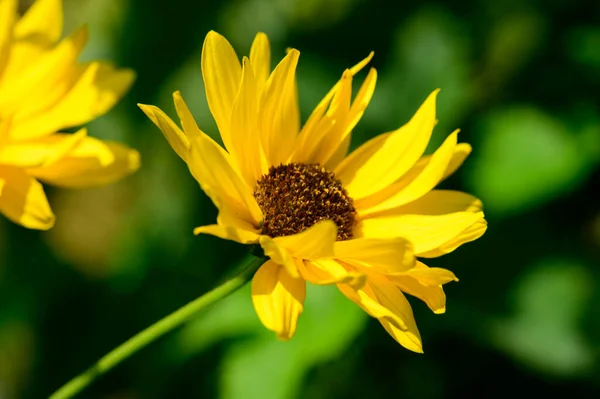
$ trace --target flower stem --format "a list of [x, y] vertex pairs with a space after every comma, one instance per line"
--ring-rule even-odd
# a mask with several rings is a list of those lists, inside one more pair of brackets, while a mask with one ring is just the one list
[[150, 343], [191, 319], [196, 313], [232, 293], [250, 281], [256, 271], [267, 259], [248, 255], [240, 265], [238, 273], [220, 285], [160, 320], [123, 343], [101, 358], [92, 366], [82, 373], [72, 379], [51, 395], [49, 399], [64, 399], [71, 398], [79, 393], [96, 379]]

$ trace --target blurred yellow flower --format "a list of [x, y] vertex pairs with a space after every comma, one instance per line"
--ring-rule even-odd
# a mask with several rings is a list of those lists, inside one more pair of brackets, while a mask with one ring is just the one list
[[139, 153], [117, 143], [104, 142], [87, 136], [86, 130], [82, 129], [74, 134], [56, 133], [62, 129], [81, 125], [108, 111], [130, 87], [135, 76], [131, 70], [117, 69], [104, 62], [77, 63], [77, 58], [87, 41], [87, 28], [81, 28], [59, 42], [62, 31], [62, 0], [37, 0], [20, 19], [17, 13], [17, 0], [0, 0], [0, 213], [17, 223], [32, 229], [47, 229], [52, 227], [55, 219], [40, 181], [66, 187], [82, 187], [112, 182], [136, 170], [139, 166]]
[[141, 109], [160, 128], [175, 151], [188, 165], [192, 174], [219, 210], [217, 224], [195, 228], [195, 233], [205, 233], [247, 244], [259, 244], [270, 259], [258, 270], [252, 281], [253, 304], [263, 324], [284, 340], [294, 335], [305, 297], [306, 281], [315, 284], [336, 284], [342, 292], [371, 316], [377, 318], [393, 338], [411, 351], [422, 352], [422, 345], [410, 305], [403, 292], [421, 298], [436, 314], [445, 312], [445, 298], [442, 285], [457, 278], [446, 269], [429, 267], [417, 259], [437, 257], [481, 236], [486, 228], [480, 200], [462, 192], [433, 189], [437, 184], [459, 167], [471, 150], [468, 144], [457, 144], [457, 132], [452, 133], [432, 156], [422, 156], [436, 122], [435, 107], [436, 91], [431, 94], [409, 122], [401, 128], [375, 137], [347, 156], [352, 129], [359, 121], [373, 94], [377, 75], [372, 68], [352, 101], [352, 79], [371, 59], [372, 55], [344, 72], [340, 80], [318, 105], [301, 129], [295, 72], [300, 52], [292, 48], [272, 72], [269, 41], [264, 34], [257, 34], [248, 57], [244, 57], [241, 64], [234, 50], [225, 38], [211, 31], [205, 39], [202, 55], [202, 70], [209, 107], [216, 121], [225, 150], [200, 130], [179, 92], [174, 93], [175, 105], [183, 130], [157, 107], [140, 104]]

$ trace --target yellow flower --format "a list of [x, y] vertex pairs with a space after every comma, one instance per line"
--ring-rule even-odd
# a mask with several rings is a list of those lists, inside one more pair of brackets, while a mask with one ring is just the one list
[[82, 129], [74, 134], [56, 133], [62, 129], [81, 125], [108, 111], [130, 87], [135, 75], [131, 70], [117, 69], [104, 62], [77, 63], [77, 58], [87, 39], [87, 29], [83, 27], [59, 42], [62, 31], [62, 0], [37, 0], [20, 19], [17, 14], [17, 0], [0, 0], [0, 213], [17, 223], [32, 229], [50, 229], [56, 220], [39, 181], [65, 187], [81, 187], [109, 183], [137, 170], [139, 163], [139, 153], [117, 143], [105, 142], [87, 136], [86, 130]]
[[435, 124], [435, 102], [437, 91], [432, 93], [410, 121], [401, 128], [375, 137], [347, 156], [351, 132], [361, 117], [374, 92], [377, 71], [371, 69], [355, 97], [351, 99], [353, 77], [370, 61], [372, 55], [344, 72], [341, 79], [316, 107], [301, 129], [295, 72], [300, 52], [292, 48], [272, 72], [270, 66], [270, 47], [266, 36], [258, 33], [252, 45], [249, 58], [244, 57], [241, 64], [227, 39], [211, 31], [203, 44], [202, 69], [209, 107], [216, 121], [225, 150], [200, 130], [178, 91], [173, 96], [182, 130], [157, 107], [140, 104], [141, 109], [161, 130], [177, 154], [187, 163], [192, 174], [219, 210], [217, 224], [195, 228], [195, 233], [205, 233], [246, 244], [259, 244], [270, 259], [257, 271], [252, 282], [253, 304], [262, 323], [282, 339], [291, 339], [303, 309], [306, 281], [315, 284], [336, 284], [342, 292], [371, 316], [377, 318], [393, 338], [411, 351], [422, 352], [422, 345], [410, 305], [403, 292], [421, 298], [436, 314], [445, 312], [445, 296], [441, 285], [457, 279], [449, 270], [427, 266], [417, 259], [437, 257], [481, 236], [486, 228], [480, 201], [462, 192], [433, 189], [438, 183], [457, 169], [472, 149], [468, 144], [457, 144], [457, 132], [452, 133], [434, 154], [422, 157]]

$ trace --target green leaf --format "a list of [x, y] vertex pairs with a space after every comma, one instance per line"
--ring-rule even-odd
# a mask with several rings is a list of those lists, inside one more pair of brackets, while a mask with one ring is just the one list
[[587, 269], [579, 265], [575, 261], [554, 259], [545, 261], [535, 267], [530, 273], [520, 280], [515, 290], [515, 312], [511, 317], [494, 322], [492, 332], [492, 341], [513, 357], [534, 369], [550, 374], [562, 376], [571, 376], [580, 374], [590, 369], [593, 365], [593, 352], [583, 336], [579, 322], [591, 293], [591, 277]]
[[579, 150], [579, 139], [576, 133], [571, 132], [559, 121], [534, 108], [524, 107], [515, 107], [495, 112], [483, 118], [477, 133], [482, 141], [474, 144], [474, 159], [469, 168], [468, 182], [474, 192], [482, 198], [487, 211], [501, 214], [522, 211], [539, 205], [578, 186], [586, 177], [592, 160]]

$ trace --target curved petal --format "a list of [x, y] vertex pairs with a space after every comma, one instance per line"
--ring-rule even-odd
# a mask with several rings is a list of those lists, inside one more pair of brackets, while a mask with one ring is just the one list
[[64, 156], [84, 139], [87, 135], [86, 129], [81, 129], [77, 133], [71, 134], [63, 134], [59, 133], [37, 139], [24, 141], [8, 141], [0, 146], [0, 164], [29, 168], [52, 164]]
[[278, 339], [289, 340], [295, 334], [298, 318], [302, 312], [306, 293], [306, 282], [300, 278], [295, 278], [288, 274], [285, 268], [270, 260], [259, 268], [252, 281], [252, 301], [258, 317], [266, 328], [277, 333]]
[[443, 215], [415, 215], [411, 214], [371, 218], [360, 221], [356, 227], [355, 232], [361, 236], [375, 238], [385, 238], [402, 237], [410, 241], [414, 246], [416, 256], [423, 256], [431, 251], [441, 248], [448, 252], [467, 242], [472, 241], [484, 232], [478, 232], [478, 236], [474, 238], [470, 231], [472, 227], [485, 223], [483, 212], [457, 212]]
[[[75, 68], [77, 58], [86, 43], [88, 36], [86, 27], [77, 30], [49, 51], [42, 52], [38, 58], [33, 61], [27, 51], [23, 54], [11, 54], [3, 74], [0, 89], [0, 108], [6, 114], [14, 114], [16, 120], [30, 114], [32, 110], [39, 109], [39, 102], [47, 105], [48, 97], [54, 100], [64, 93], [72, 83], [73, 76], [78, 74]], [[19, 48], [16, 44], [12, 50], [16, 50]], [[33, 137], [31, 133], [23, 137]], [[26, 57], [20, 60], [19, 57]]]
[[334, 245], [337, 235], [337, 227], [334, 222], [327, 220], [317, 223], [313, 226], [297, 234], [289, 236], [272, 238], [267, 236], [260, 236], [260, 243], [266, 255], [279, 264], [284, 266], [292, 276], [298, 276], [297, 264], [293, 258], [311, 260], [316, 260], [324, 258], [333, 258], [334, 254]]
[[53, 106], [36, 116], [29, 116], [18, 121], [11, 134], [15, 137], [23, 138], [32, 137], [39, 137], [56, 131], [65, 128], [84, 124], [105, 113], [115, 105], [118, 100], [128, 91], [135, 78], [134, 71], [126, 69], [116, 69], [109, 65], [98, 62], [94, 62], [88, 66], [74, 86]]
[[435, 314], [443, 314], [446, 310], [446, 296], [442, 286], [427, 286], [420, 283], [415, 279], [409, 276], [399, 276], [394, 278], [393, 282], [401, 291], [422, 300]]
[[249, 59], [254, 71], [254, 74], [256, 78], [256, 84], [259, 91], [261, 91], [271, 72], [271, 54], [269, 41], [267, 35], [262, 32], [258, 32], [251, 46]]
[[259, 242], [260, 232], [250, 223], [233, 215], [226, 207], [220, 209], [216, 224], [198, 227], [194, 229], [194, 234], [208, 234], [216, 236], [220, 238], [235, 241], [242, 244], [255, 244]]
[[366, 275], [349, 268], [344, 267], [339, 261], [332, 259], [321, 259], [312, 261], [301, 261], [297, 263], [298, 269], [302, 278], [311, 283], [318, 285], [347, 284], [355, 288], [359, 288], [363, 286], [366, 280]]
[[291, 255], [295, 257], [310, 260], [325, 258], [332, 258], [334, 255], [334, 243], [336, 243], [337, 231], [337, 226], [332, 220], [323, 220], [300, 233], [294, 235], [272, 238], [278, 245], [289, 250]]
[[354, 289], [350, 285], [339, 284], [338, 287], [347, 297], [357, 304], [367, 313], [371, 316], [378, 319], [391, 336], [404, 347], [415, 352], [422, 353], [422, 345], [420, 335], [418, 331], [411, 307], [401, 291], [390, 282], [383, 277], [375, 276], [369, 276], [368, 280], [362, 288]]
[[249, 187], [254, 187], [257, 181], [266, 171], [266, 164], [263, 171], [263, 166], [264, 162], [261, 158], [262, 151], [260, 141], [260, 136], [257, 129], [258, 95], [253, 71], [248, 59], [244, 56], [242, 75], [239, 91], [232, 109], [230, 126], [231, 144], [229, 151], [238, 168], [240, 175], [244, 177]]
[[260, 100], [259, 129], [268, 165], [277, 165], [288, 160], [294, 148], [294, 144], [299, 130], [300, 122], [295, 73], [300, 53], [296, 49], [291, 49], [281, 62], [275, 68], [265, 84]]
[[373, 155], [379, 151], [389, 138], [391, 133], [385, 133], [374, 137], [363, 144], [344, 159], [334, 170], [335, 176], [343, 182], [350, 180], [349, 176], [353, 176], [360, 167], [370, 159]]
[[199, 226], [194, 229], [194, 235], [205, 234], [213, 235], [222, 239], [234, 241], [243, 244], [253, 244], [257, 243], [259, 239], [259, 235], [244, 229], [240, 229], [230, 225], [226, 225], [212, 224], [214, 225]]
[[469, 194], [460, 191], [446, 190], [432, 190], [420, 198], [403, 206], [378, 213], [376, 217], [391, 216], [395, 216], [405, 214], [441, 215], [458, 212], [472, 212], [474, 213], [482, 211], [482, 202], [477, 198]]
[[453, 251], [460, 246], [466, 243], [476, 240], [484, 234], [487, 228], [487, 223], [483, 217], [473, 224], [452, 239], [436, 248], [419, 254], [420, 257], [431, 258], [442, 256]]
[[[343, 73], [342, 77], [317, 105], [300, 131], [292, 158], [294, 162], [315, 162], [314, 155], [318, 148], [322, 139], [330, 134], [329, 132], [337, 122], [339, 128], [339, 115], [337, 120], [332, 118], [332, 114], [339, 114], [339, 109], [336, 113], [333, 109], [332, 99], [336, 96], [343, 98], [346, 96], [341, 96], [340, 92], [348, 93], [349, 97], [351, 88], [348, 85], [348, 81], [359, 72], [370, 62], [374, 54], [372, 51], [367, 57], [351, 68]], [[367, 97], [369, 85], [363, 84], [364, 90], [363, 95]], [[339, 141], [331, 151], [335, 151], [341, 145]], [[361, 101], [358, 101], [356, 110], [358, 114]], [[328, 115], [325, 114], [329, 107]]]
[[417, 280], [423, 285], [432, 286], [442, 285], [453, 281], [458, 282], [458, 278], [450, 271], [444, 268], [430, 267], [419, 261], [417, 261], [416, 266], [402, 274], [410, 276]]
[[13, 28], [17, 14], [17, 0], [0, 0], [0, 82], [2, 79], [2, 74], [7, 63], [13, 38]]
[[251, 191], [231, 164], [229, 156], [221, 147], [205, 134], [201, 134], [191, 141], [191, 150], [188, 165], [193, 176], [198, 181], [205, 192], [213, 201], [217, 207], [226, 207], [240, 218], [247, 221], [256, 227], [262, 219], [262, 213]]
[[[366, 215], [389, 209], [393, 209], [413, 201], [419, 198], [431, 190], [442, 180], [449, 165], [454, 157], [457, 140], [458, 129], [448, 137], [440, 147], [432, 156], [425, 159], [424, 162], [418, 162], [410, 171], [394, 183], [375, 194], [353, 202], [358, 212], [363, 218]], [[463, 157], [463, 152], [458, 155]]]
[[231, 148], [232, 140], [230, 133], [230, 125], [231, 113], [239, 87], [241, 79], [241, 66], [238, 58], [234, 50], [228, 41], [221, 35], [211, 30], [207, 35], [203, 44], [201, 61], [202, 73], [204, 81], [207, 101], [211, 112], [216, 122], [224, 144], [227, 149]]
[[77, 188], [108, 184], [124, 177], [136, 171], [140, 165], [140, 157], [137, 151], [117, 143], [104, 141], [89, 137], [82, 137], [69, 148], [63, 148], [62, 156], [51, 159], [39, 167], [28, 169], [29, 173], [43, 181], [51, 184], [66, 187]]
[[[300, 137], [299, 146], [296, 150], [296, 161], [306, 163], [315, 163], [324, 164], [327, 157], [334, 153], [339, 146], [344, 129], [348, 117], [351, 101], [352, 83], [353, 73], [348, 69], [344, 71], [341, 79], [325, 113], [315, 125], [313, 131], [306, 130], [304, 135]], [[312, 133], [312, 137], [306, 136]]]
[[388, 276], [388, 279], [404, 292], [420, 299], [425, 302], [432, 311], [437, 314], [445, 313], [446, 307], [446, 297], [442, 285], [451, 281], [459, 281], [452, 272], [441, 268], [431, 268], [418, 261], [414, 268], [404, 273], [393, 276]]
[[259, 237], [259, 242], [266, 256], [267, 256], [275, 263], [284, 267], [290, 275], [296, 278], [300, 276], [298, 269], [297, 262], [287, 249], [279, 245], [270, 237], [264, 235]]
[[41, 184], [36, 180], [28, 175], [21, 169], [0, 166], [0, 186], [2, 189], [0, 195], [0, 212], [14, 222], [27, 228], [43, 230], [51, 229], [55, 222], [55, 217], [51, 209]]
[[415, 263], [415, 258], [412, 246], [410, 242], [403, 238], [378, 239], [374, 238], [357, 238], [355, 239], [335, 242], [334, 249], [336, 258], [355, 266], [365, 268], [374, 268], [384, 273], [388, 272], [393, 273], [407, 270], [413, 267]]
[[349, 117], [350, 108], [352, 101], [352, 86], [353, 76], [350, 70], [344, 70], [338, 91], [334, 95], [330, 105], [325, 115], [324, 121], [332, 125], [331, 129], [326, 131], [315, 144], [314, 149], [310, 157], [310, 162], [313, 163], [325, 164], [327, 160], [338, 148], [345, 130]]
[[385, 188], [404, 175], [417, 161], [423, 153], [428, 143], [436, 122], [435, 101], [439, 90], [436, 90], [428, 97], [410, 121], [404, 126], [390, 134], [378, 150], [362, 164], [346, 170], [352, 174], [345, 173], [337, 176], [343, 182], [350, 196], [356, 200], [364, 198]]
[[350, 145], [351, 136], [351, 132], [361, 119], [374, 93], [377, 77], [377, 71], [372, 67], [360, 88], [351, 106], [347, 118], [347, 122], [338, 141], [337, 149], [331, 155], [326, 157], [324, 164], [327, 169], [334, 170], [346, 156]]
[[170, 145], [180, 158], [187, 162], [191, 145], [190, 141], [184, 132], [159, 108], [153, 105], [137, 104], [138, 106], [146, 115], [161, 131]]
[[63, 17], [62, 0], [36, 0], [19, 21], [15, 28], [15, 36], [18, 38], [33, 37], [36, 41], [51, 44], [56, 42], [61, 36], [63, 25]]
[[173, 98], [176, 111], [180, 120], [180, 122], [186, 137], [193, 138], [203, 134], [203, 133], [199, 128], [195, 120], [183, 98], [179, 91], [175, 91], [173, 94]]
[[467, 143], [458, 143], [455, 148], [453, 157], [447, 167], [442, 180], [443, 180], [455, 173], [457, 169], [461, 166], [472, 151], [471, 145]]

